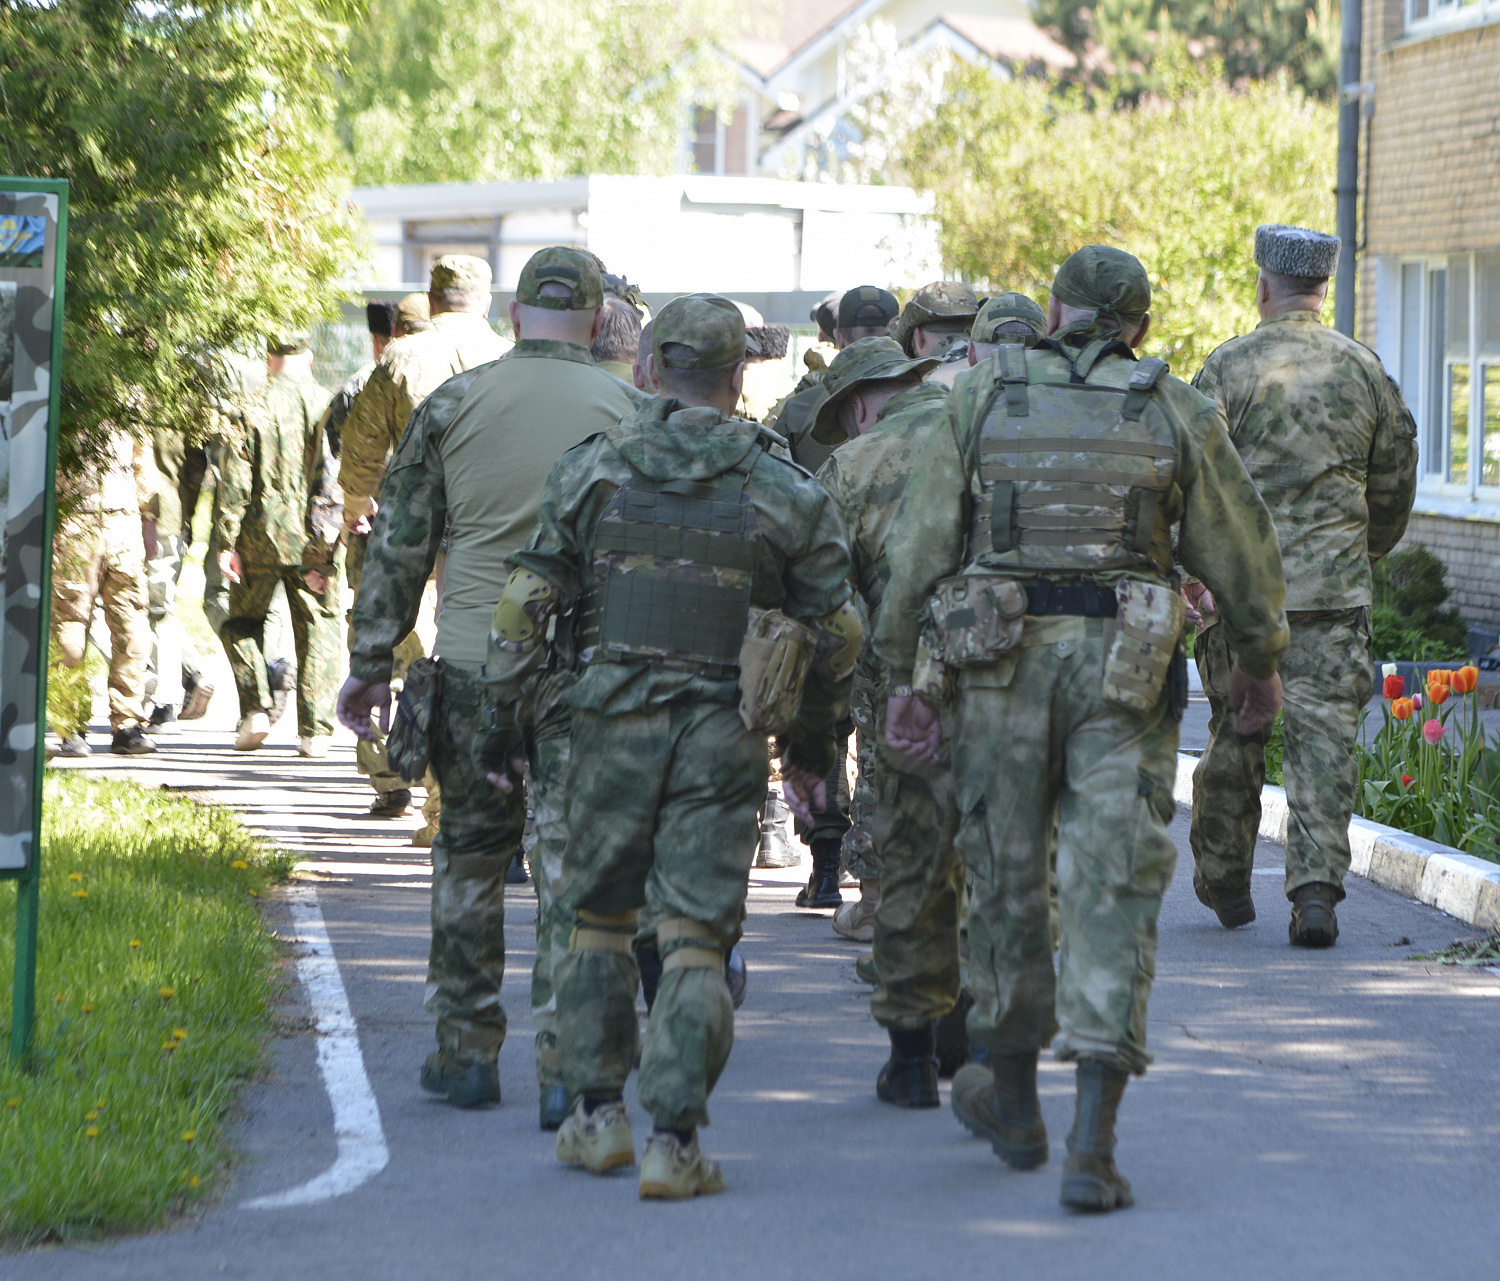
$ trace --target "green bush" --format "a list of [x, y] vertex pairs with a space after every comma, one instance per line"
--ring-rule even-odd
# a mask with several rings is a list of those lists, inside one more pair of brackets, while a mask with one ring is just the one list
[[1444, 563], [1424, 545], [1416, 544], [1383, 559], [1375, 565], [1372, 617], [1372, 653], [1376, 661], [1443, 661], [1468, 658], [1468, 627], [1454, 607], [1443, 608], [1450, 595]]

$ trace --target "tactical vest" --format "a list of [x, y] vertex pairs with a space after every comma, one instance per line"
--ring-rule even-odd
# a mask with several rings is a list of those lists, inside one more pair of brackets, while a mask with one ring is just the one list
[[601, 518], [595, 534], [594, 585], [583, 597], [574, 634], [578, 652], [592, 651], [590, 661], [637, 661], [724, 678], [735, 673], [745, 635], [761, 541], [754, 509], [743, 489], [761, 449], [757, 444], [734, 469], [711, 481], [654, 480], [636, 472], [619, 488]]
[[1091, 575], [1122, 572], [1168, 575], [1172, 562], [1168, 512], [1179, 466], [1175, 432], [1152, 396], [1166, 363], [1150, 358], [1140, 360], [1125, 390], [1076, 381], [1068, 384], [1031, 381], [1023, 346], [998, 346], [993, 363], [995, 388], [982, 422], [977, 447], [983, 498], [974, 504], [966, 559], [970, 565], [1035, 574]]

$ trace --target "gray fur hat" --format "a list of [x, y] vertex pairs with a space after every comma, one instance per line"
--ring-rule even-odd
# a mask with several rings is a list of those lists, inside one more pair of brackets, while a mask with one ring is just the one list
[[1274, 273], [1291, 276], [1326, 279], [1334, 274], [1339, 260], [1341, 244], [1337, 237], [1310, 229], [1287, 225], [1269, 224], [1258, 226], [1255, 233], [1254, 260], [1257, 266]]

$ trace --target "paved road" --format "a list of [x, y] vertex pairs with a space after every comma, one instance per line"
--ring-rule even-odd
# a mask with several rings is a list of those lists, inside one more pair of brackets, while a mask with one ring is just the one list
[[[538, 1133], [526, 986], [534, 941], [530, 887], [511, 888], [506, 1003], [514, 1022], [502, 1056], [503, 1108], [461, 1114], [420, 1094], [415, 1074], [432, 1036], [420, 1006], [428, 920], [426, 865], [404, 839], [416, 820], [377, 825], [359, 816], [367, 802], [343, 739], [328, 762], [299, 761], [278, 725], [278, 744], [249, 759], [230, 752], [222, 729], [183, 737], [150, 761], [97, 757], [85, 764], [216, 796], [305, 852], [343, 973], [392, 1157], [388, 1168], [353, 1194], [316, 1206], [276, 1212], [245, 1211], [242, 1201], [302, 1183], [333, 1161], [331, 1120], [297, 990], [290, 991], [268, 1081], [248, 1090], [242, 1138], [246, 1159], [222, 1204], [180, 1227], [138, 1239], [0, 1258], [5, 1281], [218, 1277], [381, 1281], [385, 1278], [891, 1278], [991, 1276], [1150, 1278], [1492, 1278], [1500, 1273], [1500, 1180], [1500, 977], [1407, 959], [1469, 932], [1450, 918], [1360, 881], [1351, 884], [1339, 947], [1321, 955], [1288, 949], [1275, 845], [1258, 851], [1260, 922], [1228, 935], [1194, 902], [1185, 873], [1167, 895], [1150, 1031], [1156, 1067], [1127, 1093], [1121, 1126], [1120, 1164], [1136, 1186], [1137, 1208], [1100, 1220], [1065, 1216], [1055, 1199], [1071, 1116], [1071, 1071], [1045, 1062], [1041, 1084], [1054, 1157], [1040, 1173], [1010, 1173], [943, 1112], [899, 1113], [876, 1102], [872, 1086], [885, 1046], [851, 966], [857, 949], [833, 937], [825, 917], [792, 907], [797, 871], [755, 873], [745, 936], [752, 983], [704, 1146], [725, 1164], [728, 1193], [688, 1205], [639, 1204], [631, 1176], [600, 1180], [556, 1166], [549, 1137]], [[1172, 829], [1186, 859], [1185, 822]], [[638, 1141], [650, 1122], [636, 1109]]]

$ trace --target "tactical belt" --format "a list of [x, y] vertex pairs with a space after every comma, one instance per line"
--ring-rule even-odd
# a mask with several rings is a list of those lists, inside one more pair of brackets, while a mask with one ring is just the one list
[[1118, 613], [1118, 600], [1114, 589], [1091, 582], [1063, 585], [1043, 579], [1026, 587], [1028, 616], [1048, 616], [1059, 615], [1098, 618], [1115, 618]]

